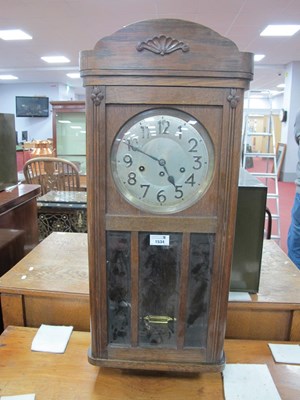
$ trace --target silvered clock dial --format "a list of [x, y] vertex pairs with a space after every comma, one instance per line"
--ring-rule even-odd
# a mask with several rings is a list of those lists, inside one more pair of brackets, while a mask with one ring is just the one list
[[164, 214], [179, 212], [191, 206], [201, 198], [207, 189], [212, 178], [214, 163], [214, 149], [208, 133], [202, 124], [190, 115], [184, 112], [173, 109], [161, 108], [142, 112], [126, 122], [114, 139], [111, 152], [111, 166], [113, 178], [120, 193], [130, 204], [146, 212]]

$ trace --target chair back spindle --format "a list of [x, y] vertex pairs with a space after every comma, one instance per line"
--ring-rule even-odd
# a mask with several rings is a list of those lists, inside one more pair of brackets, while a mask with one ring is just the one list
[[26, 183], [33, 184], [39, 184], [41, 187], [41, 196], [52, 190], [65, 191], [75, 191], [80, 189], [80, 181], [78, 167], [70, 161], [64, 159], [53, 157], [36, 157], [38, 158], [33, 158], [27, 161], [24, 166], [23, 171]]

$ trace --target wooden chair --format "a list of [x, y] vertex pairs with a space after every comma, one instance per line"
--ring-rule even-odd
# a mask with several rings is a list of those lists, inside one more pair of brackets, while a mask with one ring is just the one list
[[37, 157], [29, 160], [24, 164], [23, 171], [26, 183], [31, 184], [39, 184], [41, 187], [41, 196], [52, 190], [65, 191], [73, 191], [80, 190], [80, 181], [78, 168], [71, 162], [64, 159], [53, 157]]

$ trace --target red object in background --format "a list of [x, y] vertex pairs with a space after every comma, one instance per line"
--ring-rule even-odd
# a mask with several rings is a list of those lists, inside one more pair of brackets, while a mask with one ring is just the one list
[[17, 156], [17, 170], [18, 172], [22, 172], [23, 171], [23, 167], [26, 161], [31, 158], [31, 154], [30, 150], [19, 150], [16, 152]]

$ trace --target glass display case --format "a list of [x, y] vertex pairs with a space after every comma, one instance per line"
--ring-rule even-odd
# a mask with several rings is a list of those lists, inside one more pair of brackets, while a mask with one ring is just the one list
[[53, 114], [53, 146], [57, 157], [63, 158], [73, 162], [78, 168], [81, 175], [86, 175], [86, 126], [85, 103], [84, 101], [54, 101], [51, 102]]

